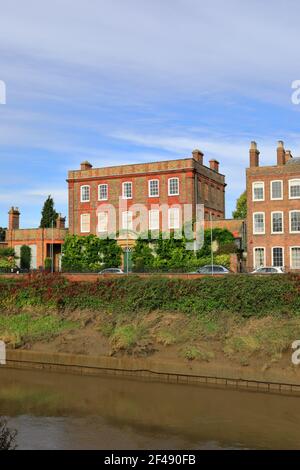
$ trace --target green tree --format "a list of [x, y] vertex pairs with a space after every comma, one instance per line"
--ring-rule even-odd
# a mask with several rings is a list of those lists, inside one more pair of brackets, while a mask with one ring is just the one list
[[229, 230], [225, 229], [217, 228], [212, 229], [212, 235], [210, 229], [204, 230], [204, 242], [203, 246], [197, 253], [198, 258], [209, 256], [211, 253], [211, 238], [218, 243], [219, 251], [223, 248], [228, 245], [233, 244], [234, 240], [234, 236]]
[[40, 225], [41, 228], [51, 228], [53, 223], [54, 227], [58, 216], [57, 212], [55, 211], [53, 198], [49, 195], [44, 204], [41, 215], [42, 215]]
[[9, 270], [14, 267], [15, 267], [15, 253], [13, 248], [9, 248], [5, 247], [6, 248], [0, 248], [0, 271], [4, 271], [5, 272]]
[[244, 191], [237, 200], [236, 205], [236, 209], [237, 210], [233, 211], [232, 215], [234, 219], [245, 219], [247, 216], [247, 195], [246, 191]]
[[149, 243], [149, 240], [145, 239], [137, 239], [132, 251], [132, 255], [133, 269], [135, 271], [142, 271], [151, 269], [153, 267], [154, 259], [155, 259], [153, 251]]
[[20, 251], [20, 265], [21, 269], [30, 269], [31, 261], [31, 249], [30, 247], [26, 245], [22, 245]]

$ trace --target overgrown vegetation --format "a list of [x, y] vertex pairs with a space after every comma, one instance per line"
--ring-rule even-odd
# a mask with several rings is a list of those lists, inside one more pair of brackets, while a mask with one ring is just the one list
[[121, 264], [121, 258], [122, 250], [114, 239], [102, 239], [94, 235], [83, 236], [69, 235], [65, 240], [63, 247], [62, 266], [63, 270], [67, 271], [90, 272], [97, 272], [107, 267], [119, 267]]
[[65, 277], [58, 275], [34, 274], [18, 282], [4, 283], [0, 282], [0, 307], [2, 311], [21, 311], [29, 307], [42, 307], [46, 309], [64, 310], [89, 309], [96, 311], [106, 306], [110, 311], [120, 311], [127, 315], [132, 313], [141, 311], [150, 312], [154, 310], [171, 311], [200, 316], [204, 313], [214, 312], [217, 316], [220, 312], [231, 312], [241, 317], [260, 317], [272, 314], [276, 314], [297, 316], [300, 312], [300, 281], [298, 276], [288, 275], [263, 277], [239, 275], [216, 278], [209, 276], [199, 279], [190, 279], [170, 278], [159, 276], [143, 278], [136, 276], [113, 278], [102, 278], [95, 282], [69, 282]]
[[15, 440], [16, 438], [17, 432], [18, 431], [9, 429], [7, 425], [7, 421], [1, 417], [0, 422], [0, 450], [15, 450], [16, 446]]
[[211, 237], [217, 249], [214, 259], [214, 263], [223, 265], [230, 268], [230, 253], [235, 253], [237, 248], [234, 243], [234, 238], [231, 232], [226, 229], [215, 228], [211, 231], [206, 229], [204, 232], [204, 243], [200, 250], [196, 251], [186, 249], [186, 245], [189, 240], [184, 236], [177, 239], [175, 233], [171, 233], [169, 238], [164, 238], [164, 233], [159, 233], [158, 239], [151, 239], [150, 234], [148, 238], [141, 238], [137, 240], [132, 253], [132, 258], [135, 272], [162, 272], [177, 271], [182, 272], [194, 270], [200, 267], [211, 263]]
[[15, 266], [15, 253], [13, 248], [9, 248], [5, 247], [6, 248], [0, 248], [0, 272], [6, 272], [8, 271]]

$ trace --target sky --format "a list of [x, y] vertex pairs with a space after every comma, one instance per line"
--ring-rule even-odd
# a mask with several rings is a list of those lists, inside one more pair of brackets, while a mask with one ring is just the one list
[[87, 159], [95, 166], [102, 166], [163, 160], [190, 156], [193, 149], [198, 148], [204, 152], [205, 164], [213, 157], [220, 161], [220, 172], [226, 175], [226, 217], [230, 217], [237, 198], [245, 188], [245, 169], [248, 165], [248, 151], [251, 140], [257, 141], [262, 165], [275, 164], [277, 140], [283, 140], [294, 156], [300, 156], [300, 105], [292, 103], [292, 81], [300, 80], [299, 41], [300, 3], [296, 0], [264, 2], [253, 0], [209, 0], [54, 0], [41, 2], [36, 0], [0, 0], [0, 80], [6, 85], [6, 104], [0, 104], [0, 226], [7, 226], [8, 210], [12, 205], [20, 207], [22, 228], [38, 226], [43, 202], [50, 193], [54, 197], [57, 212], [67, 215], [67, 171], [80, 167], [80, 162]]

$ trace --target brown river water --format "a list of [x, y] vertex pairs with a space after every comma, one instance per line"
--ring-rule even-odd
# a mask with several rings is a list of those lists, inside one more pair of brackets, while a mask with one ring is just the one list
[[234, 448], [267, 449], [300, 449], [300, 397], [241, 391], [200, 386], [167, 384], [106, 377], [87, 377], [37, 371], [11, 370], [0, 368], [0, 415], [7, 417], [10, 427], [18, 430], [17, 441], [18, 449], [230, 449]]

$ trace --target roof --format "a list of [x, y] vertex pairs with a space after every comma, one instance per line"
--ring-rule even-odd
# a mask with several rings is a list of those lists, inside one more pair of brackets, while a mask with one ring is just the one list
[[292, 158], [287, 161], [286, 164], [287, 165], [289, 165], [300, 164], [300, 157], [295, 157], [297, 158]]

